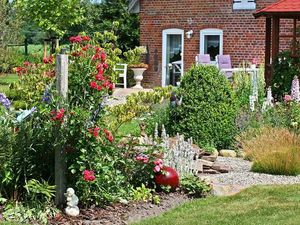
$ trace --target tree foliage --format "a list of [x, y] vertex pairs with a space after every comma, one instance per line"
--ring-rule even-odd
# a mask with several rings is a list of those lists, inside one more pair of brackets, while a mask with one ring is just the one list
[[139, 45], [139, 17], [137, 14], [133, 14], [129, 13], [128, 8], [129, 0], [107, 0], [100, 4], [92, 4], [89, 0], [85, 0], [83, 4], [85, 9], [85, 20], [78, 25], [72, 27], [69, 31], [69, 37], [83, 31], [91, 34], [95, 32], [101, 32], [114, 30], [115, 35], [118, 36], [117, 46], [123, 51], [125, 51], [129, 49]]
[[16, 0], [16, 6], [19, 11], [21, 16], [26, 20], [34, 23], [45, 31], [51, 36], [61, 36], [65, 33], [67, 29], [74, 25], [78, 24], [84, 20], [84, 9], [81, 4], [81, 0], [49, 0], [45, 1], [37, 0]]

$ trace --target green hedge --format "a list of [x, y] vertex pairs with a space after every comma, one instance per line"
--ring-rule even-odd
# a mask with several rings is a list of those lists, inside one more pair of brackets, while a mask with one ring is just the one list
[[173, 132], [177, 132], [185, 135], [185, 138], [192, 137], [195, 142], [202, 146], [207, 145], [212, 145], [218, 148], [224, 148], [229, 147], [232, 143], [236, 133], [235, 120], [237, 112], [237, 106], [230, 84], [223, 74], [214, 66], [206, 66], [200, 65], [198, 66], [194, 66], [184, 75], [180, 86], [178, 90], [178, 96], [182, 96], [183, 100], [182, 104], [171, 111], [171, 116], [173, 120]]

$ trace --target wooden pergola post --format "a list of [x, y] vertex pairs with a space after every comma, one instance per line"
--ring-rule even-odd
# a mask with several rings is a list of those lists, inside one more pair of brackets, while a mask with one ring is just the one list
[[266, 25], [265, 30], [266, 28], [265, 41], [265, 80], [268, 88], [269, 85], [270, 87], [271, 79], [271, 64], [270, 60], [271, 56], [271, 32], [272, 22], [271, 18], [266, 17]]
[[272, 26], [272, 64], [274, 64], [275, 60], [278, 55], [279, 51], [279, 25], [280, 21], [279, 17], [273, 17]]

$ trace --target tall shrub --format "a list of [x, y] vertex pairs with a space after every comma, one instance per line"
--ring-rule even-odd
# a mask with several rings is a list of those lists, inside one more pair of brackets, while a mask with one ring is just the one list
[[213, 66], [193, 66], [184, 76], [179, 89], [178, 90], [178, 95], [183, 97], [183, 103], [170, 112], [173, 120], [173, 131], [183, 134], [187, 137], [193, 137], [194, 141], [202, 146], [204, 145], [211, 144], [218, 148], [225, 148], [230, 146], [236, 131], [235, 127], [236, 105], [230, 85], [228, 81], [223, 74], [221, 74], [217, 68]]
[[300, 71], [299, 66], [300, 68], [300, 62], [298, 58], [293, 58], [291, 57], [291, 53], [289, 51], [285, 51], [280, 53], [274, 63], [274, 73], [272, 81], [272, 91], [275, 96], [278, 100], [281, 100], [284, 95], [289, 93], [291, 88], [291, 84], [293, 79], [295, 75], [298, 75]]

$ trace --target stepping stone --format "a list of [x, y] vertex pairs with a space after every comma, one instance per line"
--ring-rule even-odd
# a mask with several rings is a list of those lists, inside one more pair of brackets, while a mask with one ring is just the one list
[[209, 156], [202, 156], [201, 159], [204, 160], [208, 161], [215, 162], [217, 158], [217, 156], [213, 156], [211, 155]]

